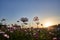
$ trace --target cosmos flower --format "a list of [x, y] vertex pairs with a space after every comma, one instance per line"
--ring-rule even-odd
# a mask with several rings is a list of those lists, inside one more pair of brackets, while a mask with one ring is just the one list
[[53, 40], [57, 40], [56, 36], [55, 38], [54, 36]]
[[6, 32], [0, 31], [0, 34], [4, 34]]
[[9, 38], [9, 35], [5, 34], [4, 33], [4, 37]]

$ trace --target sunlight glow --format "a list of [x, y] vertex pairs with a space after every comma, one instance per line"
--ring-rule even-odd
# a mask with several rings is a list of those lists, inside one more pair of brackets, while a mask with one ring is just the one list
[[53, 23], [49, 21], [45, 23], [44, 26], [44, 27], [48, 27], [52, 25], [53, 25]]

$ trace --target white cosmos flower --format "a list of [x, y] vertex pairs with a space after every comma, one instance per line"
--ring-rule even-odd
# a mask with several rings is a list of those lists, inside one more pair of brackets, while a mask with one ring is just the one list
[[9, 35], [5, 34], [4, 33], [4, 37], [9, 38]]

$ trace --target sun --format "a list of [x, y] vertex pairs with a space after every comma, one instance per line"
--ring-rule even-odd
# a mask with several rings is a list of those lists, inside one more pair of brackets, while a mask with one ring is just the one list
[[44, 27], [48, 27], [52, 25], [53, 25], [53, 23], [49, 21], [45, 23], [44, 26]]

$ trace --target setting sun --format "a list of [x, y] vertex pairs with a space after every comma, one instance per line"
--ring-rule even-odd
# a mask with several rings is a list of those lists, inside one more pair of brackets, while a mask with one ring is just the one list
[[53, 25], [53, 23], [49, 21], [47, 21], [46, 23], [45, 21], [44, 27], [48, 27], [52, 25]]

